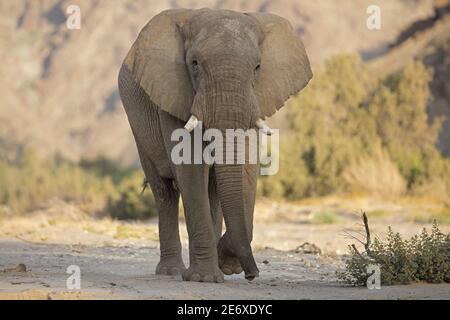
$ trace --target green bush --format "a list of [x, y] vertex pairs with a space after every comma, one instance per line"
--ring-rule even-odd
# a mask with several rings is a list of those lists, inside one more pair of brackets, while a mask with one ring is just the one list
[[46, 161], [41, 160], [34, 152], [27, 150], [22, 153], [13, 164], [4, 160], [0, 160], [0, 201], [2, 205], [7, 206], [12, 212], [23, 212], [35, 209], [51, 198], [56, 197], [64, 200], [87, 204], [88, 203], [93, 204], [100, 203], [104, 197], [114, 189], [112, 182], [109, 178], [100, 179], [95, 175], [77, 166], [58, 158]]
[[117, 187], [117, 193], [113, 195], [109, 196], [108, 203], [106, 210], [114, 218], [122, 220], [126, 220], [147, 219], [157, 215], [156, 207], [153, 196], [143, 192], [142, 182], [143, 182], [142, 174], [138, 172], [135, 172], [122, 180]]
[[[450, 176], [450, 168], [449, 161], [443, 157], [435, 147], [442, 122], [440, 118], [430, 124], [426, 110], [430, 94], [429, 83], [431, 76], [422, 63], [415, 62], [406, 66], [404, 70], [387, 78], [377, 89], [369, 102], [370, 115], [374, 117], [379, 137], [406, 180], [408, 189], [415, 192], [422, 186], [445, 175]], [[449, 185], [448, 179], [445, 183], [448, 190]]]
[[139, 189], [142, 184], [143, 175], [141, 171], [123, 170], [115, 166], [112, 162], [102, 159], [95, 161], [83, 161], [78, 165], [66, 161], [57, 156], [49, 160], [41, 160], [34, 151], [25, 150], [14, 161], [0, 160], [0, 207], [2, 212], [24, 213], [38, 208], [51, 198], [57, 198], [80, 205], [91, 212], [99, 212], [110, 213], [114, 217], [125, 219], [137, 219], [151, 217], [156, 213], [151, 194], [141, 195]]
[[[436, 146], [441, 123], [439, 119], [433, 122], [429, 121], [426, 109], [427, 103], [431, 99], [429, 87], [430, 74], [421, 62], [412, 62], [399, 72], [385, 78], [380, 78], [355, 56], [342, 55], [331, 58], [322, 70], [317, 70], [313, 79], [303, 92], [288, 102], [286, 120], [290, 129], [280, 140], [280, 169], [279, 174], [261, 179], [258, 192], [261, 196], [294, 199], [338, 193], [366, 192], [371, 193], [385, 192], [390, 195], [401, 194], [429, 194], [441, 198], [447, 198], [450, 194], [450, 160], [441, 155]], [[386, 186], [392, 182], [395, 186]]]
[[123, 180], [131, 176], [136, 172], [132, 169], [126, 169], [118, 167], [112, 160], [102, 157], [101, 157], [94, 160], [90, 160], [84, 159], [80, 161], [79, 166], [84, 169], [102, 178], [107, 177], [111, 178], [114, 183], [119, 183]]
[[357, 286], [365, 286], [368, 276], [366, 269], [369, 264], [375, 264], [380, 266], [381, 276], [381, 282], [383, 285], [406, 284], [413, 282], [422, 281], [433, 283], [450, 282], [450, 234], [445, 235], [440, 231], [435, 221], [430, 234], [425, 228], [421, 234], [413, 237], [409, 240], [402, 239], [399, 233], [394, 233], [390, 227], [386, 242], [383, 242], [376, 238], [370, 246], [369, 251], [362, 253], [355, 252], [355, 250], [351, 248], [350, 257], [346, 262], [346, 270], [338, 274], [339, 278], [346, 283]]
[[310, 222], [313, 224], [333, 224], [339, 221], [339, 219], [336, 213], [332, 211], [321, 211], [314, 213], [314, 214]]

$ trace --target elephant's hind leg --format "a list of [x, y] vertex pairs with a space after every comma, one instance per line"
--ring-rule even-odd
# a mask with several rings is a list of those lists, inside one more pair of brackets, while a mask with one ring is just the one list
[[181, 275], [186, 269], [182, 259], [182, 248], [179, 235], [179, 199], [180, 195], [173, 185], [173, 180], [160, 177], [153, 165], [152, 162], [146, 159], [142, 159], [141, 162], [148, 181], [152, 190], [158, 210], [159, 220], [158, 219], [159, 229], [160, 251], [160, 261], [156, 268], [156, 274], [165, 275]]

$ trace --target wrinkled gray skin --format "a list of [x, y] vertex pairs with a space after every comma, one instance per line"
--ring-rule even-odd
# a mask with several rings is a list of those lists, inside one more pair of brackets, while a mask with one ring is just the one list
[[[170, 140], [172, 131], [183, 127], [192, 114], [203, 122], [204, 128], [215, 128], [220, 130], [242, 128], [254, 128], [256, 119], [270, 117], [289, 97], [304, 88], [312, 76], [308, 60], [303, 45], [287, 21], [274, 15], [253, 13], [246, 14], [225, 10], [190, 10], [180, 9], [165, 11], [152, 19], [142, 31], [125, 59], [119, 75], [119, 90], [137, 145], [142, 166], [155, 197], [159, 214], [159, 227], [161, 258], [155, 273], [171, 275], [181, 274], [186, 281], [223, 282], [224, 276], [244, 271], [247, 279], [251, 280], [258, 276], [258, 271], [251, 248], [253, 221], [258, 164], [235, 165], [174, 165], [170, 159], [171, 149], [178, 143]], [[178, 204], [180, 193], [183, 201], [189, 239], [190, 266], [187, 270], [182, 260], [178, 221]], [[226, 232], [222, 235], [222, 218], [226, 223]]]

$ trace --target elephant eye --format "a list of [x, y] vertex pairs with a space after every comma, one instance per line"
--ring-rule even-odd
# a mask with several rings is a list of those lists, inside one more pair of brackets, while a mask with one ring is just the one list
[[255, 68], [255, 72], [259, 71], [261, 67], [261, 66], [259, 63]]
[[198, 68], [198, 61], [197, 60], [193, 60], [192, 62], [192, 66], [194, 70], [197, 70]]

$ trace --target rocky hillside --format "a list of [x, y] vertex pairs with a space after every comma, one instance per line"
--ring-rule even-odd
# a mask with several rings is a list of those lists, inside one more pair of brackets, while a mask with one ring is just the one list
[[430, 88], [433, 98], [429, 103], [428, 107], [431, 120], [437, 117], [442, 119], [442, 128], [439, 139], [439, 147], [442, 152], [448, 156], [450, 155], [450, 84], [449, 80], [450, 70], [450, 0], [443, 0], [436, 3], [441, 4], [436, 8], [435, 14], [425, 19], [418, 20], [402, 32], [394, 43], [391, 44], [387, 53], [370, 62], [371, 66], [377, 70], [383, 70], [390, 72], [397, 70], [412, 59], [421, 60], [432, 72], [432, 79]]
[[[366, 8], [373, 1], [365, 0], [248, 0], [163, 0], [159, 1], [133, 0], [22, 0], [18, 1], [0, 0], [0, 58], [3, 62], [0, 71], [0, 148], [10, 155], [23, 146], [31, 146], [42, 154], [58, 153], [67, 158], [75, 160], [105, 156], [118, 161], [124, 165], [137, 164], [137, 156], [125, 115], [122, 109], [116, 86], [117, 71], [123, 58], [142, 26], [153, 16], [164, 9], [180, 7], [208, 7], [277, 13], [289, 19], [303, 39], [312, 61], [317, 65], [330, 55], [342, 52], [359, 52], [364, 58], [371, 58], [389, 50], [389, 44], [395, 43], [413, 23], [434, 17], [433, 0], [403, 0], [399, 1], [379, 0], [382, 11], [382, 31], [371, 31], [366, 28]], [[69, 30], [66, 26], [66, 8], [71, 4], [77, 4], [81, 7], [82, 23], [80, 30]], [[439, 74], [441, 62], [448, 58], [448, 54], [438, 56], [424, 55], [430, 65], [437, 64], [437, 89], [446, 81], [445, 73]], [[448, 108], [448, 99], [440, 103], [442, 109]], [[448, 50], [448, 43], [443, 50]]]

